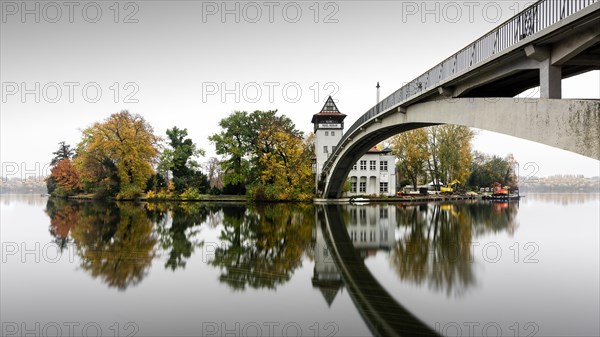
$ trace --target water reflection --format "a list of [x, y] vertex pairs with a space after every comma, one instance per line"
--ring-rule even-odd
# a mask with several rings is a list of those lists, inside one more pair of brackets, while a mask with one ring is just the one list
[[396, 210], [398, 233], [391, 251], [390, 263], [401, 280], [421, 285], [425, 284], [432, 290], [443, 292], [448, 296], [462, 296], [468, 288], [477, 284], [474, 269], [473, 244], [478, 236], [505, 231], [512, 236], [518, 226], [516, 219], [519, 203], [477, 202], [461, 202], [448, 204], [425, 204], [400, 207]]
[[[69, 243], [74, 244], [77, 254], [81, 260], [81, 267], [94, 277], [99, 278], [109, 286], [123, 290], [142, 281], [147, 273], [153, 259], [159, 256], [166, 256], [165, 268], [173, 270], [184, 269], [187, 262], [198, 248], [206, 248], [209, 264], [220, 270], [219, 281], [236, 290], [243, 290], [247, 287], [273, 289], [289, 281], [294, 271], [301, 266], [302, 260], [310, 247], [312, 226], [314, 222], [314, 211], [312, 205], [274, 204], [248, 206], [244, 205], [211, 205], [196, 203], [160, 203], [154, 204], [75, 202], [52, 198], [47, 201], [46, 212], [50, 218], [50, 233], [59, 246], [64, 249]], [[200, 235], [204, 227], [221, 229], [217, 242], [205, 242]]]
[[[110, 286], [123, 290], [142, 281], [155, 256], [165, 256], [165, 267], [172, 270], [183, 269], [196, 250], [210, 244], [213, 253], [207, 262], [220, 270], [219, 281], [235, 290], [243, 290], [247, 287], [274, 289], [288, 281], [296, 269], [301, 265], [303, 256], [315, 257], [315, 271], [312, 281], [314, 286], [320, 288], [330, 306], [341, 284], [341, 278], [327, 252], [326, 245], [313, 226], [316, 220], [313, 205], [279, 204], [253, 205], [211, 205], [195, 203], [152, 204], [75, 202], [52, 198], [47, 201], [46, 212], [50, 218], [50, 232], [57, 244], [64, 249], [70, 243], [76, 244], [76, 251], [81, 258], [81, 267]], [[506, 232], [512, 235], [518, 226], [515, 220], [519, 203], [496, 203], [464, 202], [462, 203], [440, 204], [346, 206], [342, 207], [342, 218], [353, 247], [363, 259], [383, 251], [389, 252], [391, 266], [401, 280], [426, 285], [449, 296], [459, 296], [476, 283], [473, 267], [472, 244], [476, 237], [489, 233]], [[221, 230], [217, 242], [205, 242], [201, 237], [202, 226]]]
[[174, 271], [179, 268], [186, 268], [186, 260], [190, 258], [196, 249], [203, 246], [203, 241], [199, 239], [199, 235], [202, 225], [211, 213], [211, 209], [202, 204], [194, 203], [179, 203], [174, 205], [162, 204], [147, 204], [147, 208], [150, 216], [158, 226], [156, 228], [159, 239], [161, 249], [166, 252], [168, 256], [165, 267]]
[[311, 233], [314, 216], [312, 205], [269, 204], [247, 207], [223, 207], [222, 231], [219, 238], [221, 242], [216, 249], [214, 257], [209, 263], [221, 270], [219, 281], [237, 290], [243, 290], [248, 286], [252, 288], [263, 288], [274, 289], [278, 286], [288, 281], [293, 273], [301, 264], [303, 254], [310, 247]]
[[63, 199], [53, 199], [48, 199], [45, 211], [50, 218], [50, 225], [49, 229], [50, 233], [54, 239], [54, 242], [60, 247], [61, 251], [67, 248], [67, 245], [72, 242], [70, 235], [71, 230], [79, 221], [79, 209], [78, 205]]
[[[73, 202], [50, 198], [46, 206], [46, 212], [50, 218], [50, 233], [62, 248], [71, 243], [75, 245], [81, 268], [110, 287], [125, 290], [142, 282], [148, 274], [153, 261], [158, 257], [164, 257], [164, 268], [174, 271], [185, 269], [189, 260], [201, 249], [210, 253], [206, 262], [218, 272], [217, 281], [233, 290], [244, 291], [248, 289], [276, 289], [289, 281], [306, 258], [314, 259], [312, 285], [320, 290], [328, 306], [332, 305], [341, 289], [345, 287], [374, 334], [387, 336], [420, 333], [427, 335], [436, 334], [387, 293], [365, 265], [364, 260], [383, 252], [400, 281], [423, 285], [449, 296], [460, 296], [476, 283], [471, 245], [479, 235], [501, 232], [513, 233], [519, 227], [515, 219], [519, 203], [492, 203], [470, 202], [441, 204], [337, 206], [317, 207], [299, 204], [218, 205], [195, 203], [160, 203], [156, 204]], [[207, 241], [206, 230], [218, 233], [216, 242]]]
[[[315, 286], [315, 280], [328, 282], [323, 293], [330, 304], [327, 295], [334, 295], [338, 292], [335, 287], [338, 272], [341, 277], [345, 286], [353, 301], [355, 306], [374, 335], [379, 336], [437, 336], [438, 334], [393, 298], [375, 278], [364, 264], [364, 254], [359, 254], [355, 246], [357, 239], [355, 235], [350, 235], [347, 226], [348, 210], [343, 210], [339, 205], [319, 205], [317, 209], [316, 222], [316, 245], [319, 249], [323, 246], [326, 250], [316, 258], [324, 258], [323, 262], [315, 261], [315, 275], [312, 280]], [[357, 221], [358, 226], [365, 226], [358, 230], [359, 234], [358, 242], [368, 245], [377, 245], [377, 230], [368, 229], [368, 224], [362, 221]], [[367, 209], [359, 208], [358, 214], [362, 218], [360, 210], [365, 210], [364, 215], [382, 210], [380, 205]], [[385, 231], [380, 230], [381, 238], [385, 238]], [[377, 221], [373, 221], [371, 225], [377, 227]], [[330, 256], [333, 261], [333, 266], [328, 259]], [[367, 232], [375, 235], [369, 235], [367, 241]], [[354, 210], [355, 206], [351, 206], [350, 211]], [[373, 220], [378, 220], [374, 215]], [[324, 245], [319, 241], [324, 240]]]
[[600, 198], [600, 194], [596, 193], [533, 193], [531, 194], [527, 194], [526, 198], [522, 201], [527, 202], [536, 202], [538, 201], [547, 203], [551, 203], [559, 205], [563, 205], [582, 204], [591, 201], [596, 201]]

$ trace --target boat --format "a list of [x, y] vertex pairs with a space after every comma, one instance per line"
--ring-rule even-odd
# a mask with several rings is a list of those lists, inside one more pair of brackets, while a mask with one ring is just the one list
[[482, 198], [484, 200], [501, 201], [514, 200], [518, 200], [522, 197], [520, 195], [512, 194], [507, 194], [509, 195], [503, 194], [493, 194], [491, 195], [483, 195]]
[[365, 205], [369, 204], [370, 200], [371, 199], [360, 197], [356, 197], [358, 198], [352, 198], [350, 199], [350, 203], [354, 205]]

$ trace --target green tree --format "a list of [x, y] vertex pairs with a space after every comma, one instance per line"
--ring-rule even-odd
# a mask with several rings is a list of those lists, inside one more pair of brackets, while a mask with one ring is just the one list
[[473, 187], [491, 187], [495, 182], [515, 188], [516, 186], [516, 181], [514, 171], [514, 166], [517, 164], [514, 158], [510, 153], [505, 159], [495, 155], [491, 156], [474, 150], [473, 155], [473, 161], [471, 164], [471, 173], [468, 178], [468, 184]]
[[210, 136], [209, 140], [215, 145], [216, 153], [225, 157], [221, 162], [221, 166], [224, 172], [223, 181], [225, 185], [224, 190], [229, 190], [227, 185], [235, 187], [229, 189], [242, 194], [247, 185], [257, 182], [262, 174], [260, 159], [262, 155], [272, 153], [275, 145], [271, 137], [258, 137], [263, 130], [277, 130], [295, 136], [301, 137], [302, 133], [296, 129], [292, 121], [284, 115], [278, 116], [276, 111], [255, 111], [251, 113], [243, 111], [237, 111], [220, 121], [221, 132]]
[[72, 158], [74, 154], [74, 150], [71, 149], [70, 145], [66, 144], [65, 140], [60, 142], [57, 144], [59, 144], [59, 148], [57, 151], [53, 152], [54, 157], [51, 161], [50, 165], [53, 166], [60, 161], [64, 159], [70, 159]]
[[161, 158], [173, 173], [173, 180], [175, 187], [175, 193], [183, 193], [187, 188], [192, 188], [196, 190], [200, 193], [205, 193], [208, 188], [208, 178], [198, 170], [199, 165], [193, 158], [204, 155], [204, 151], [196, 146], [190, 138], [185, 138], [189, 135], [187, 129], [180, 129], [174, 127], [166, 131], [169, 141], [170, 149], [166, 149], [163, 156]]

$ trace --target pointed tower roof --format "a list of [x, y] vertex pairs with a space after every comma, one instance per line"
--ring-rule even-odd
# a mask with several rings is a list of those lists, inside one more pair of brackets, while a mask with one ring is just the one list
[[333, 118], [342, 120], [347, 116], [344, 114], [340, 113], [336, 105], [331, 96], [329, 96], [322, 109], [319, 113], [313, 115], [313, 117], [311, 121], [311, 123], [316, 123], [318, 119], [327, 118], [329, 118], [333, 117]]

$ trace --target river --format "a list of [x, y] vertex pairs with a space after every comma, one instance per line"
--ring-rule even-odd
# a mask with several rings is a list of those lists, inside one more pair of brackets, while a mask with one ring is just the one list
[[[49, 336], [232, 336], [364, 336], [379, 334], [389, 315], [377, 313], [369, 303], [391, 302], [406, 310], [428, 329], [445, 336], [599, 336], [600, 200], [599, 194], [531, 194], [517, 202], [505, 203], [474, 201], [446, 203], [342, 205], [336, 208], [363, 274], [351, 279], [352, 270], [343, 272], [339, 268], [358, 268], [335, 255], [327, 226], [338, 226], [320, 213], [320, 207], [308, 204], [268, 204], [260, 205], [193, 203], [113, 203], [77, 202], [30, 195], [1, 195], [0, 202], [2, 257], [0, 285], [2, 336], [44, 335]], [[379, 298], [368, 298], [373, 289], [381, 289]]]

